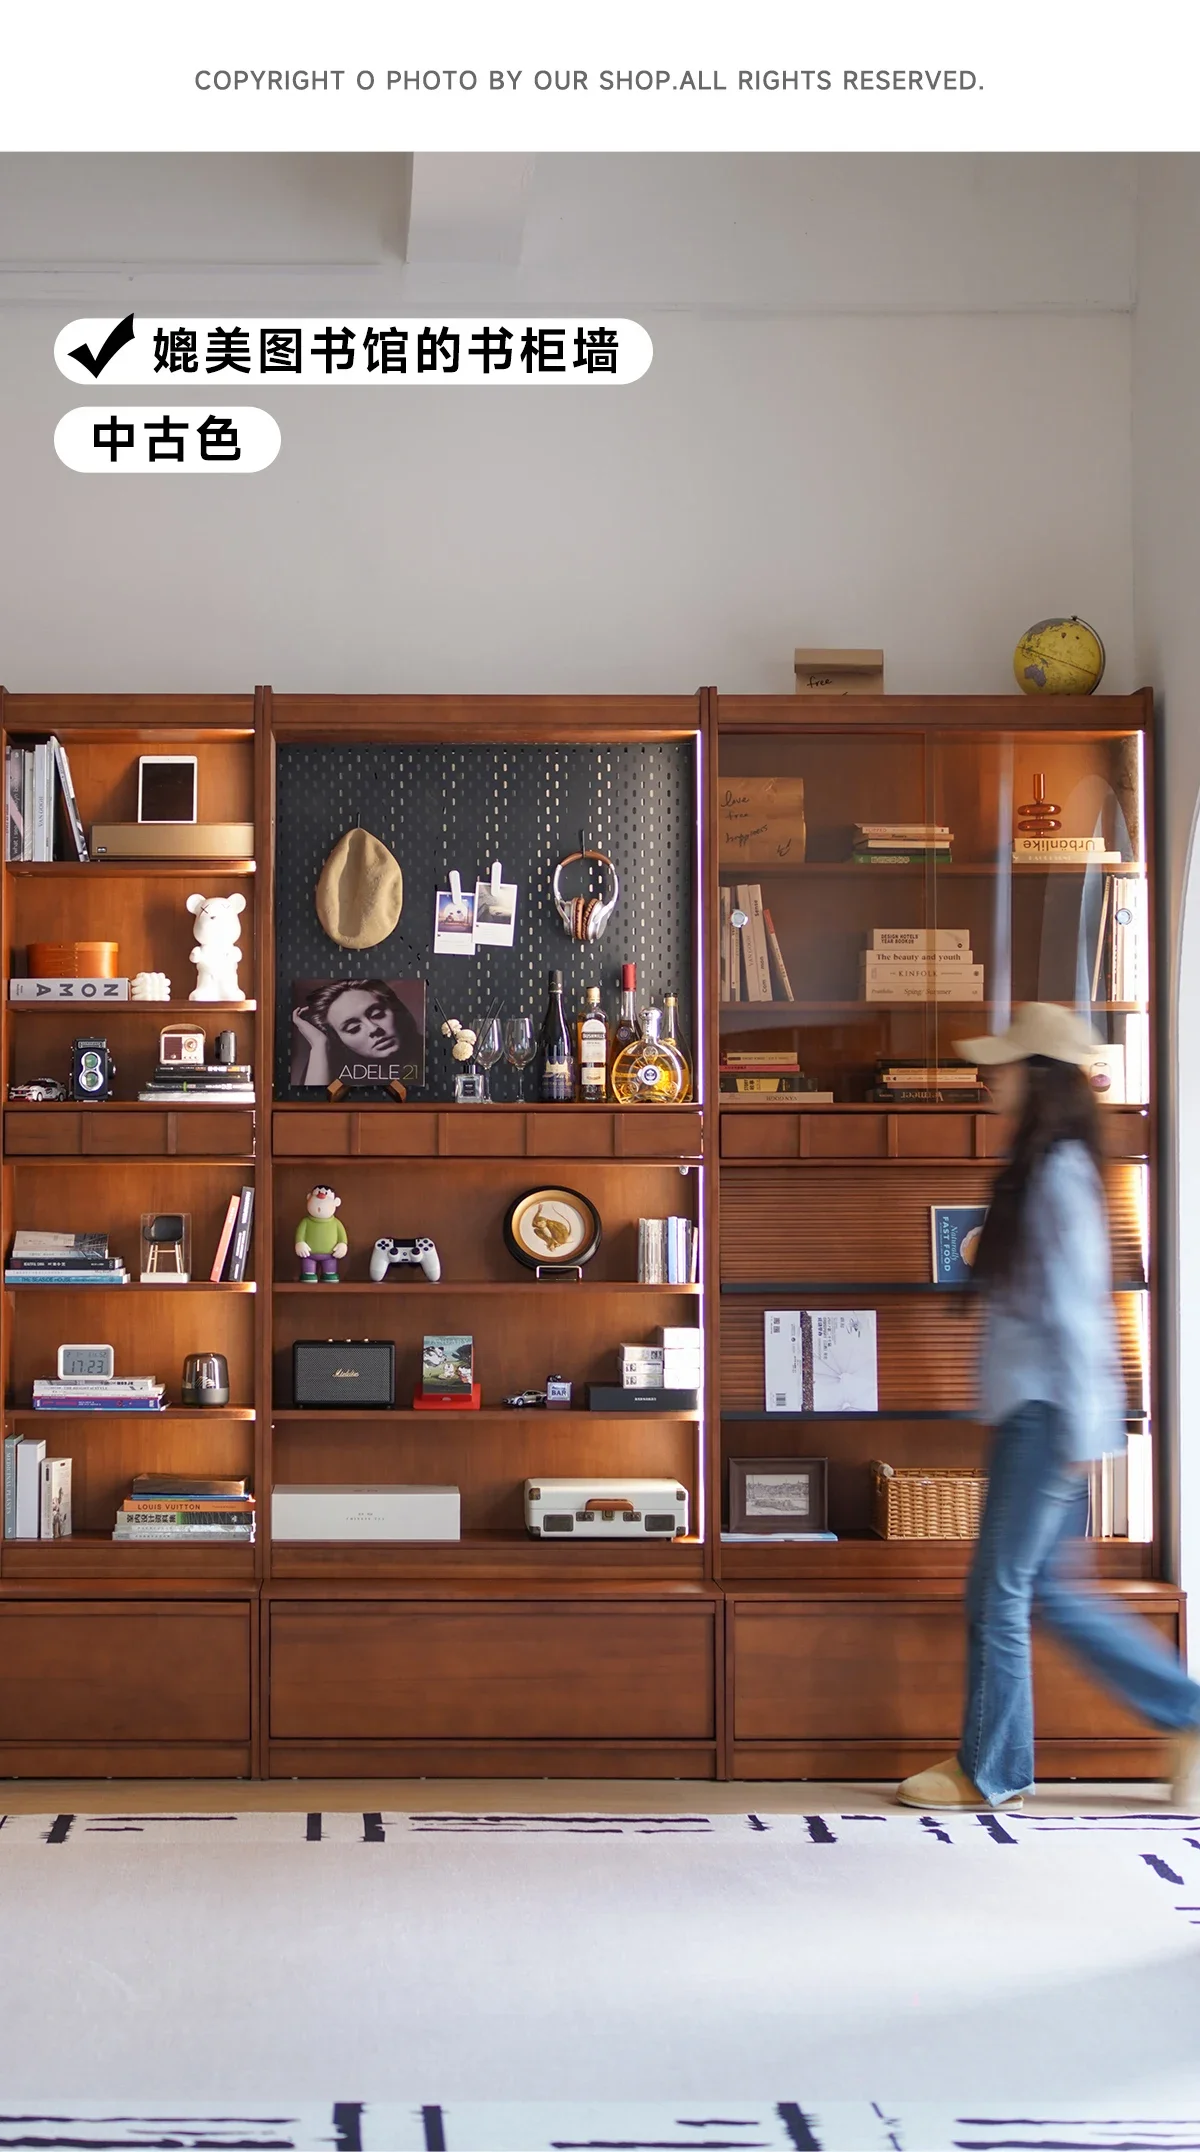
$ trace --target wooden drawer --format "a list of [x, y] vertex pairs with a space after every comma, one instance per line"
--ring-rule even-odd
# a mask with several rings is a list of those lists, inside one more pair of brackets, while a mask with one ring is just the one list
[[357, 1123], [358, 1115], [335, 1107], [318, 1108], [308, 1111], [290, 1113], [276, 1112], [273, 1117], [273, 1148], [275, 1156], [320, 1157], [351, 1156], [351, 1123]]
[[[812, 1741], [944, 1742], [948, 1754], [956, 1748], [961, 1729], [965, 1651], [965, 1617], [960, 1600], [935, 1601], [916, 1599], [834, 1604], [730, 1603], [734, 1739], [739, 1742]], [[1147, 1726], [1099, 1687], [1050, 1638], [1034, 1633], [1035, 1719], [1039, 1741], [1147, 1739]], [[1149, 1605], [1146, 1618], [1173, 1644], [1178, 1640], [1178, 1614], [1174, 1604]]]
[[185, 1106], [176, 1111], [123, 1111], [120, 1106], [52, 1107], [5, 1113], [5, 1146], [9, 1156], [156, 1157], [220, 1156], [245, 1158], [254, 1152], [254, 1113], [233, 1108], [204, 1109]]
[[250, 1738], [251, 1609], [248, 1603], [141, 1602], [0, 1602], [0, 1750], [27, 1743], [123, 1742], [244, 1743]]
[[479, 1603], [464, 1607], [274, 1603], [271, 1615], [270, 1733], [273, 1739], [703, 1740], [713, 1737], [714, 1620], [712, 1607], [597, 1606], [557, 1601], [535, 1606]]

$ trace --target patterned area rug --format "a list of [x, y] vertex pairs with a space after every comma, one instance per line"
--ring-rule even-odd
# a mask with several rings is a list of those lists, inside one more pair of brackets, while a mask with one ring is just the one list
[[713, 1815], [272, 1814], [11, 1816], [0, 1820], [0, 2146], [89, 2152], [661, 2152], [1200, 2152], [1200, 1818], [1154, 1811], [1138, 1816]]

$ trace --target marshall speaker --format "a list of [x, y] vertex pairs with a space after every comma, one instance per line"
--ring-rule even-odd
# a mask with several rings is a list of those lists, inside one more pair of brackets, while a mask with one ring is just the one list
[[293, 1346], [293, 1396], [297, 1407], [391, 1409], [395, 1399], [395, 1346], [391, 1340], [297, 1340]]

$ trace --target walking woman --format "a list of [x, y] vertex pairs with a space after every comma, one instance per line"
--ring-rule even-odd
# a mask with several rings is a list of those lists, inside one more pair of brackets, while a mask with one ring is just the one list
[[922, 1809], [1018, 1808], [1035, 1775], [1029, 1621], [1034, 1613], [1111, 1691], [1173, 1739], [1173, 1800], [1182, 1809], [1200, 1802], [1200, 1689], [1146, 1623], [1074, 1581], [1088, 1516], [1087, 1462], [1125, 1448], [1126, 1406], [1112, 1302], [1111, 1256], [1101, 1171], [1100, 1114], [1086, 1069], [1096, 1045], [1082, 1020], [1056, 1004], [1030, 1003], [1003, 1035], [962, 1042], [958, 1050], [972, 1062], [993, 1067], [993, 1103], [1016, 1122], [1012, 1150], [995, 1184], [972, 1275], [984, 1307], [979, 1410], [992, 1429], [985, 1508], [967, 1592], [968, 1643], [966, 1707], [958, 1756], [901, 1782], [898, 1801]]

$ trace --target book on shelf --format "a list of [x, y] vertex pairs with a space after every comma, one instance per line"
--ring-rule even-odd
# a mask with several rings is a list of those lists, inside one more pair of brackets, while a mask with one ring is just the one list
[[9, 980], [9, 999], [13, 1002], [25, 1003], [70, 1002], [83, 1004], [129, 1002], [129, 977], [96, 977], [86, 976], [65, 978], [14, 976]]
[[923, 865], [933, 862], [944, 865], [952, 863], [952, 851], [943, 845], [926, 847], [906, 846], [872, 847], [856, 847], [850, 856], [854, 864], [886, 866], [891, 865]]
[[987, 1205], [934, 1205], [930, 1207], [932, 1278], [934, 1284], [943, 1287], [961, 1286], [970, 1283], [983, 1225], [987, 1214]]
[[790, 980], [770, 910], [763, 906], [762, 915], [770, 961], [774, 970], [782, 999], [791, 1002], [794, 998]]
[[11, 1258], [42, 1257], [69, 1257], [107, 1260], [109, 1255], [108, 1235], [92, 1232], [72, 1233], [19, 1229], [14, 1232], [10, 1254]]
[[698, 1278], [699, 1238], [692, 1220], [684, 1216], [666, 1219], [641, 1218], [638, 1223], [638, 1283], [651, 1285], [696, 1283]]
[[1061, 860], [1119, 864], [1124, 863], [1121, 852], [1108, 847], [1102, 836], [1072, 836], [1059, 831], [1043, 835], [1029, 834], [1013, 836], [1012, 855], [1014, 862], [1025, 860]]
[[162, 1521], [130, 1517], [121, 1512], [115, 1520], [113, 1540], [138, 1543], [149, 1542], [253, 1543], [256, 1535], [254, 1517], [217, 1522], [170, 1518]]
[[41, 1499], [41, 1467], [46, 1455], [46, 1439], [23, 1436], [16, 1441], [14, 1525], [11, 1537], [23, 1539], [37, 1539], [40, 1535]]
[[93, 1377], [89, 1376], [35, 1378], [32, 1388], [35, 1397], [41, 1393], [90, 1395], [100, 1392], [116, 1395], [150, 1395], [163, 1387], [154, 1376]]
[[254, 1209], [254, 1188], [248, 1185], [240, 1191], [232, 1241], [227, 1264], [228, 1283], [244, 1283], [250, 1246]]
[[770, 1002], [773, 997], [761, 891], [761, 886], [756, 884], [740, 884], [735, 886], [736, 905], [747, 916], [747, 924], [741, 929], [740, 936], [746, 983], [746, 1000], [754, 1002]]
[[956, 952], [969, 954], [971, 949], [970, 932], [966, 928], [930, 927], [901, 928], [876, 927], [871, 930], [869, 953], [876, 956], [891, 955], [911, 959]]
[[40, 1536], [44, 1539], [63, 1538], [72, 1536], [72, 1459], [44, 1457], [40, 1469]]
[[3, 1535], [7, 1540], [16, 1536], [16, 1500], [17, 1450], [22, 1437], [15, 1435], [6, 1435], [3, 1444]]
[[750, 1071], [759, 1068], [779, 1069], [785, 1068], [799, 1073], [799, 1056], [797, 1051], [785, 1049], [744, 1050], [725, 1047], [722, 1052], [722, 1065], [732, 1071], [740, 1069]]
[[892, 1105], [961, 1106], [976, 1105], [989, 1106], [991, 1095], [983, 1084], [943, 1088], [920, 1085], [906, 1087], [878, 1084], [867, 1092], [868, 1103]]
[[248, 1483], [245, 1477], [230, 1478], [156, 1472], [134, 1475], [130, 1490], [134, 1497], [229, 1497], [244, 1498], [248, 1492]]
[[225, 1216], [218, 1238], [217, 1246], [210, 1274], [210, 1282], [218, 1282], [222, 1280], [240, 1206], [240, 1196], [236, 1194], [229, 1198]]
[[155, 1497], [129, 1496], [121, 1504], [121, 1514], [148, 1516], [184, 1516], [192, 1514], [212, 1520], [250, 1516], [256, 1508], [254, 1497], [249, 1495], [239, 1497], [223, 1495], [182, 1497], [174, 1496]]
[[880, 842], [950, 842], [952, 835], [951, 826], [927, 822], [906, 823], [902, 822], [858, 823], [853, 824], [855, 841]]
[[76, 801], [68, 757], [60, 741], [54, 736], [30, 746], [11, 745], [7, 748], [5, 795], [6, 817], [5, 853], [8, 860], [47, 863], [55, 859], [56, 817], [63, 834], [63, 856], [87, 863], [89, 855]]
[[764, 1369], [765, 1409], [769, 1412], [846, 1412], [873, 1413], [878, 1410], [876, 1315], [874, 1310], [767, 1310], [764, 1314]]
[[40, 1266], [6, 1265], [4, 1281], [6, 1286], [35, 1287], [39, 1286], [104, 1288], [130, 1285], [131, 1275], [123, 1264], [95, 1266]]
[[941, 1065], [888, 1059], [877, 1063], [877, 1082], [886, 1087], [915, 1088], [923, 1086], [931, 1088], [976, 1088], [979, 1082], [978, 1068], [968, 1064]]

